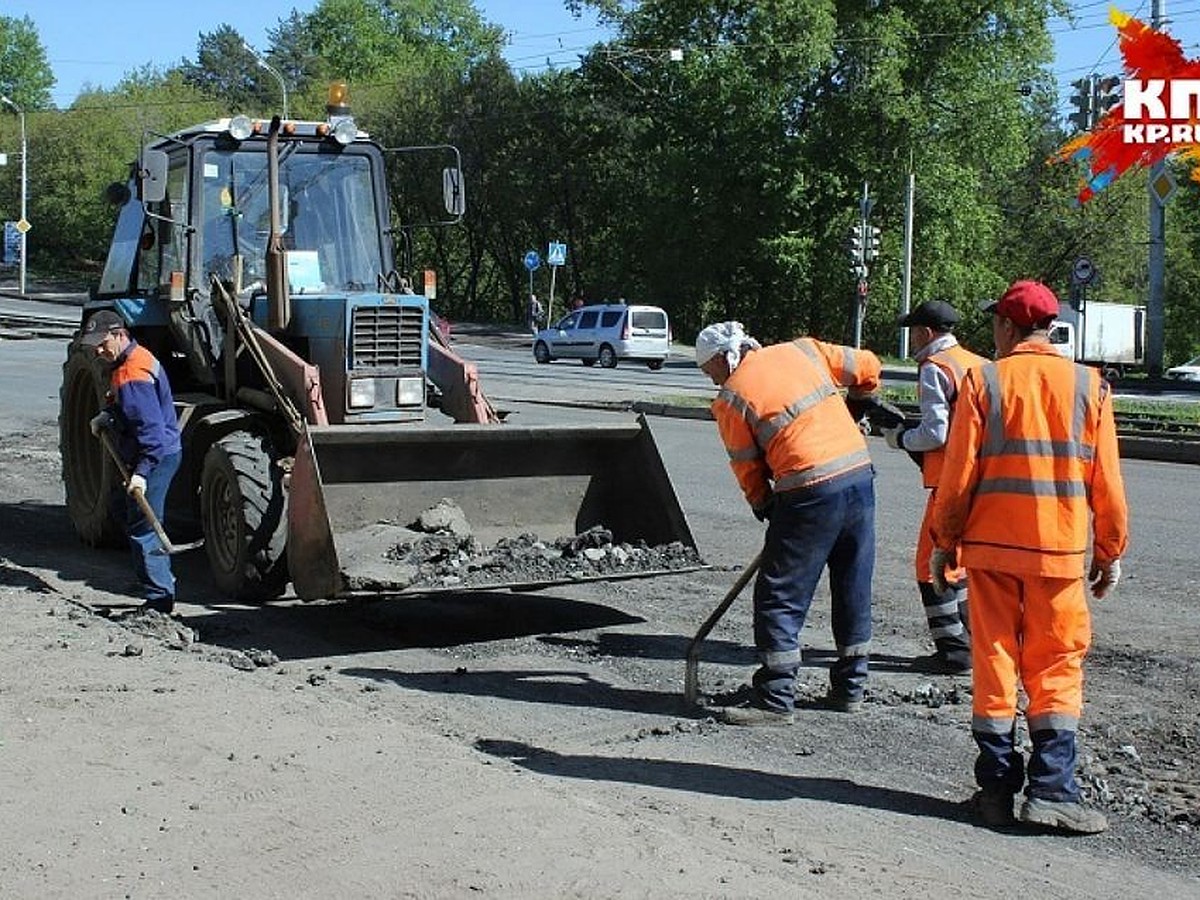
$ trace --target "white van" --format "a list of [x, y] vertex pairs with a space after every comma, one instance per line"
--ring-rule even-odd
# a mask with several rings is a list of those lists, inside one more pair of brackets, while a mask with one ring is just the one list
[[533, 354], [538, 363], [544, 364], [556, 359], [569, 358], [581, 359], [584, 365], [591, 366], [598, 362], [605, 368], [615, 367], [619, 360], [644, 362], [651, 370], [661, 369], [670, 352], [671, 336], [668, 314], [657, 306], [612, 304], [585, 306], [572, 311], [554, 324], [536, 333], [533, 342]]

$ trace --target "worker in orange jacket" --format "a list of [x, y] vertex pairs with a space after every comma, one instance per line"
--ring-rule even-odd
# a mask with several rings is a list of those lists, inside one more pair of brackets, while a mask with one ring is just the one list
[[[991, 827], [1013, 823], [1013, 798], [1025, 784], [1025, 798], [1017, 817], [1023, 823], [1081, 833], [1095, 833], [1108, 827], [1104, 815], [1083, 805], [1075, 775], [1077, 726], [1082, 706], [1082, 664], [1092, 637], [1084, 584], [1085, 570], [1094, 598], [1102, 599], [1118, 584], [1127, 543], [1127, 513], [1110, 392], [1097, 371], [1061, 357], [1048, 341], [1048, 330], [1060, 308], [1055, 294], [1041, 282], [1017, 281], [988, 309], [999, 359], [968, 372], [962, 383], [934, 505], [931, 572], [936, 585], [959, 556], [970, 577], [973, 668], [973, 735], [979, 750], [974, 772], [980, 789], [973, 799], [978, 815]], [[1029, 699], [1024, 713], [1033, 747], [1027, 769], [1015, 742], [1018, 677]], [[1086, 569], [1089, 539], [1092, 561]]]
[[726, 723], [741, 725], [784, 725], [794, 721], [795, 677], [801, 662], [800, 635], [818, 581], [827, 567], [832, 598], [832, 624], [837, 650], [825, 706], [849, 713], [861, 708], [867, 679], [871, 620], [871, 581], [874, 563], [874, 472], [864, 439], [841, 396], [840, 387], [860, 396], [877, 390], [882, 365], [874, 354], [805, 337], [763, 348], [736, 322], [721, 322], [701, 330], [696, 343], [696, 362], [720, 389], [711, 407], [733, 471], [756, 517], [769, 522], [754, 591], [754, 637], [761, 664], [754, 677], [754, 698], [749, 706], [724, 708], [720, 714]]
[[945, 674], [965, 674], [971, 670], [971, 656], [967, 620], [967, 582], [965, 572], [961, 568], [947, 575], [948, 588], [940, 592], [934, 587], [929, 567], [933, 546], [930, 529], [935, 494], [945, 455], [944, 447], [959, 386], [966, 371], [985, 362], [983, 358], [961, 346], [951, 331], [960, 318], [956, 309], [944, 300], [929, 300], [920, 304], [898, 320], [898, 325], [908, 329], [913, 356], [918, 363], [918, 401], [922, 418], [913, 426], [899, 425], [882, 429], [889, 447], [908, 451], [920, 460], [923, 486], [930, 491], [918, 534], [915, 558], [915, 575], [929, 630], [935, 645], [935, 652], [923, 662], [932, 671]]

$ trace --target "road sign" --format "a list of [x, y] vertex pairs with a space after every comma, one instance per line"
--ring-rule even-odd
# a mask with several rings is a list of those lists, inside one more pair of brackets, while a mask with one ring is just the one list
[[530, 250], [524, 255], [523, 262], [525, 267], [530, 273], [539, 268], [541, 264], [541, 260], [538, 254], [535, 250]]
[[1079, 257], [1074, 262], [1072, 269], [1072, 279], [1075, 284], [1082, 285], [1090, 284], [1094, 279], [1096, 275], [1096, 270], [1091, 260], [1085, 257]]
[[23, 234], [29, 231], [33, 226], [26, 219], [22, 218], [16, 224], [17, 230]]
[[567, 245], [564, 243], [550, 242], [548, 247], [547, 260], [548, 264], [552, 266], [561, 266], [565, 264]]
[[1174, 194], [1178, 185], [1169, 170], [1163, 169], [1157, 176], [1150, 181], [1149, 186], [1150, 193], [1154, 196], [1160, 205], [1165, 206]]

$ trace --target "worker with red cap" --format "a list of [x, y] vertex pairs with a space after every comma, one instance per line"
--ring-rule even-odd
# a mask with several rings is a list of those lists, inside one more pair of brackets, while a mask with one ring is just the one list
[[967, 624], [967, 584], [965, 572], [961, 568], [947, 575], [948, 589], [939, 592], [933, 585], [928, 565], [933, 547], [930, 528], [934, 498], [945, 455], [944, 447], [959, 386], [966, 371], [983, 363], [984, 359], [961, 346], [952, 332], [960, 317], [958, 311], [945, 300], [935, 299], [922, 302], [898, 320], [898, 325], [907, 328], [914, 357], [918, 363], [918, 398], [921, 420], [910, 426], [902, 424], [882, 429], [889, 447], [907, 451], [920, 461], [923, 486], [930, 491], [916, 542], [915, 575], [929, 630], [935, 646], [934, 654], [921, 662], [931, 671], [944, 674], [965, 674], [972, 668]]
[[[975, 811], [991, 827], [1021, 823], [1079, 833], [1096, 833], [1108, 827], [1104, 815], [1083, 805], [1076, 777], [1076, 733], [1082, 706], [1082, 665], [1092, 637], [1084, 583], [1085, 570], [1094, 598], [1101, 599], [1117, 586], [1127, 542], [1127, 512], [1110, 391], [1098, 371], [1063, 358], [1048, 341], [1048, 329], [1060, 310], [1056, 295], [1037, 281], [1018, 281], [984, 310], [990, 312], [998, 359], [967, 372], [961, 386], [934, 505], [931, 574], [938, 587], [944, 586], [946, 569], [961, 560], [970, 578], [973, 673], [972, 733], [977, 746]], [[1032, 748], [1027, 767], [1016, 738], [1018, 680], [1029, 699], [1024, 713]], [[1014, 818], [1014, 797], [1024, 787], [1025, 798]]]

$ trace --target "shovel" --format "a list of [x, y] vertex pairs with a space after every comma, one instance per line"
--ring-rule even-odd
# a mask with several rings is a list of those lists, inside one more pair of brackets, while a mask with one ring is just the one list
[[[135, 490], [130, 493], [153, 529], [162, 548], [151, 552], [157, 555], [174, 555], [202, 547], [204, 539], [184, 544], [175, 544], [170, 540], [157, 516], [141, 490]], [[130, 475], [105, 430], [101, 428], [98, 437], [120, 472], [125, 486], [128, 492]]]
[[689, 705], [696, 705], [699, 697], [698, 669], [700, 648], [703, 641], [741, 593], [745, 586], [757, 572], [761, 564], [762, 551], [759, 552], [742, 572], [729, 591], [701, 626], [689, 645], [686, 656], [684, 687], [684, 700]]

